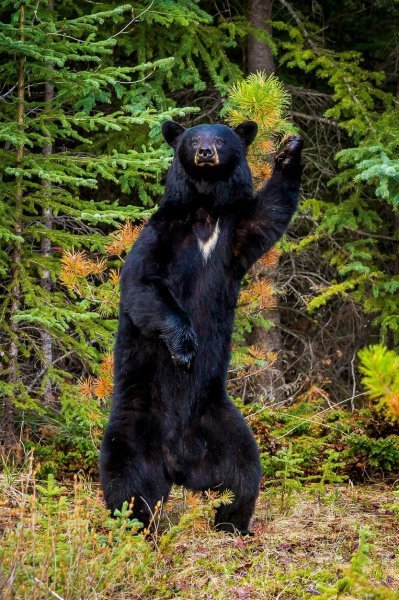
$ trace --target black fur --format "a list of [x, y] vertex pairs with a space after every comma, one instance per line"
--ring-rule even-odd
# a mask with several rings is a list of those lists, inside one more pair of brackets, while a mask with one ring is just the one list
[[[244, 150], [257, 134], [254, 122], [245, 122], [234, 130], [224, 125], [202, 125], [186, 130], [176, 123], [168, 122], [163, 127], [164, 138], [175, 150], [174, 160], [168, 175], [164, 198], [160, 207], [144, 228], [128, 257], [122, 270], [119, 326], [116, 342], [113, 406], [101, 449], [100, 474], [107, 506], [113, 511], [134, 496], [134, 515], [146, 526], [157, 501], [167, 498], [173, 482], [194, 490], [232, 490], [235, 502], [217, 510], [215, 523], [218, 528], [246, 533], [258, 493], [261, 472], [257, 445], [247, 423], [228, 398], [226, 387], [234, 312], [242, 278], [254, 262], [279, 239], [287, 227], [296, 208], [299, 197], [301, 138], [291, 137], [277, 154], [272, 178], [255, 197]], [[215, 248], [206, 261], [199, 250], [200, 241], [207, 241], [217, 224], [220, 232]]]

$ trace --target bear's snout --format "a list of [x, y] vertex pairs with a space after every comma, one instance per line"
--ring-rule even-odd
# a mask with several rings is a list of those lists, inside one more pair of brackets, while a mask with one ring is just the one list
[[219, 164], [219, 159], [217, 151], [215, 145], [206, 144], [202, 144], [198, 148], [194, 157], [194, 161], [197, 166], [203, 166], [205, 165], [214, 166]]

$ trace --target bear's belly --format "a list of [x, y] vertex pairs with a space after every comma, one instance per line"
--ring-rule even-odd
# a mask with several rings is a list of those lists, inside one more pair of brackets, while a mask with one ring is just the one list
[[218, 269], [216, 265], [212, 264], [212, 255], [210, 255], [207, 264], [198, 269], [193, 268], [191, 272], [170, 278], [170, 288], [181, 306], [191, 320], [198, 337], [203, 339], [208, 345], [212, 343], [225, 344], [232, 332], [235, 310], [240, 287], [240, 283], [230, 279], [223, 269]]

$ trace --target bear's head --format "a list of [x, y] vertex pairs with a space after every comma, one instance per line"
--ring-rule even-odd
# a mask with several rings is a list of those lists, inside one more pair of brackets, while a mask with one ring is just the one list
[[253, 141], [257, 133], [257, 124], [251, 120], [242, 123], [233, 129], [223, 124], [199, 125], [186, 129], [181, 125], [173, 121], [166, 121], [161, 128], [165, 140], [174, 150], [175, 161], [179, 162], [188, 176], [195, 180], [211, 181], [224, 180], [228, 179], [239, 165], [246, 164], [245, 154], [247, 148]]

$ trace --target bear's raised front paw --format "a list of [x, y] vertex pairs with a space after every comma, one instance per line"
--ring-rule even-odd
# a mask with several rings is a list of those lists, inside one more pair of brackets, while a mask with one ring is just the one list
[[275, 158], [275, 162], [276, 168], [283, 170], [291, 170], [289, 169], [300, 167], [301, 152], [303, 147], [304, 142], [302, 137], [298, 135], [287, 138], [277, 152]]
[[175, 364], [188, 370], [192, 366], [198, 345], [197, 336], [191, 324], [182, 322], [178, 320], [174, 320], [172, 324], [166, 328], [162, 336], [171, 354], [172, 359]]

